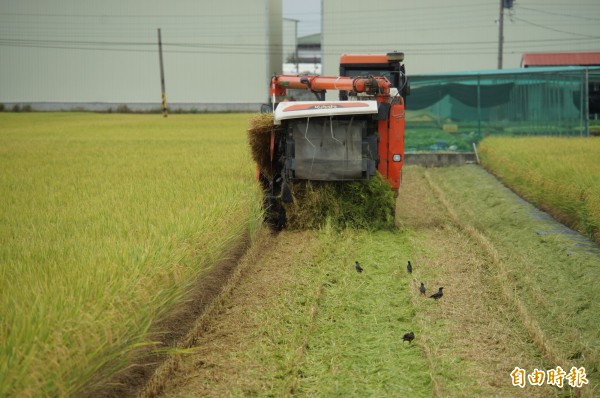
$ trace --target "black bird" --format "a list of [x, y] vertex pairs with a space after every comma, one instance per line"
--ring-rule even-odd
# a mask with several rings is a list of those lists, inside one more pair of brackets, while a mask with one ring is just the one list
[[421, 294], [421, 295], [425, 295], [426, 293], [426, 289], [423, 282], [421, 282], [421, 284], [419, 288], [419, 290]]
[[408, 341], [410, 344], [414, 339], [415, 337], [414, 332], [411, 331], [411, 332], [404, 334], [403, 338], [403, 342]]
[[412, 273], [412, 266], [410, 261], [408, 261], [407, 267], [407, 271], [408, 273]]
[[443, 295], [443, 287], [440, 287], [438, 291], [434, 294], [429, 297], [432, 298], [436, 300], [440, 299]]
[[363, 268], [360, 265], [358, 261], [356, 261], [355, 264], [356, 271], [359, 273], [363, 272]]

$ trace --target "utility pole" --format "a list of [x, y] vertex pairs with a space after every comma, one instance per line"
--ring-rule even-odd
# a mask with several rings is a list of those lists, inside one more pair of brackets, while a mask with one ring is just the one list
[[512, 10], [515, 0], [500, 0], [500, 7], [498, 23], [499, 27], [498, 52], [498, 69], [503, 69], [503, 55], [504, 33], [504, 10], [507, 9]]
[[498, 69], [503, 69], [503, 43], [504, 39], [503, 35], [504, 15], [504, 4], [505, 0], [500, 0], [500, 7], [498, 23], [499, 27], [498, 50]]
[[165, 84], [164, 71], [163, 62], [162, 47], [161, 34], [161, 30], [162, 29], [158, 28], [158, 42], [159, 52], [160, 72], [161, 86], [162, 108], [162, 112], [164, 117], [168, 116], [166, 100]]
[[299, 68], [298, 51], [298, 20], [295, 20], [295, 55], [296, 69], [296, 73], [299, 74], [300, 74]]

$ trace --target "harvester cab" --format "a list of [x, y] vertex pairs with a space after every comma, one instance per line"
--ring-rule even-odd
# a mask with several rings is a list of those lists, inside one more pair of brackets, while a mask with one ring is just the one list
[[[259, 179], [265, 192], [265, 205], [268, 221], [278, 229], [285, 226], [285, 208], [283, 204], [292, 202], [291, 185], [298, 181], [365, 181], [380, 173], [389, 183], [391, 189], [396, 192], [400, 186], [404, 152], [404, 99], [401, 92], [389, 78], [406, 88], [406, 77], [400, 63], [385, 62], [388, 67], [398, 67], [398, 73], [364, 74], [329, 77], [323, 76], [277, 75], [272, 78], [270, 86], [271, 105], [274, 113], [269, 147], [269, 165], [259, 169]], [[301, 89], [313, 91], [318, 101], [289, 101], [286, 97], [287, 89]], [[340, 90], [340, 101], [325, 101], [326, 90]]]
[[[392, 84], [402, 97], [406, 104], [406, 98], [410, 93], [410, 83], [406, 75], [405, 67], [403, 63], [404, 59], [404, 53], [400, 52], [391, 52], [386, 54], [345, 54], [341, 56], [339, 70], [341, 76], [355, 77], [374, 76], [379, 76], [386, 77]], [[358, 93], [344, 90], [340, 90], [339, 95], [340, 100], [347, 100], [350, 98], [356, 97]]]

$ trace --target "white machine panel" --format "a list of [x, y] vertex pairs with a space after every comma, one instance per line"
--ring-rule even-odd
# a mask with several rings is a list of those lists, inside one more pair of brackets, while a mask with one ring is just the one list
[[306, 101], [284, 102], [279, 103], [275, 111], [274, 120], [274, 125], [280, 125], [282, 120], [288, 119], [342, 115], [373, 114], [378, 114], [377, 101], [369, 100], [363, 101]]

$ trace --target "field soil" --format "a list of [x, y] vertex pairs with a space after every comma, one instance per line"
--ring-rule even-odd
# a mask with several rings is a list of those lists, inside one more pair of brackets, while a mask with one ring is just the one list
[[[306, 396], [396, 396], [429, 397], [517, 396], [530, 397], [597, 396], [600, 338], [596, 320], [600, 318], [600, 306], [591, 300], [599, 276], [600, 249], [573, 239], [554, 220], [540, 216], [536, 209], [518, 198], [478, 166], [443, 169], [406, 168], [396, 210], [397, 229], [390, 231], [338, 231], [328, 228], [318, 231], [262, 233], [242, 260], [220, 296], [196, 324], [187, 339], [189, 344], [170, 357], [140, 393], [139, 397]], [[523, 388], [512, 385], [510, 373], [516, 366], [527, 371], [553, 369], [560, 365], [568, 373], [572, 366], [586, 367], [589, 383], [581, 388], [542, 386], [527, 385]], [[436, 302], [428, 296], [444, 286], [444, 296]], [[403, 335], [412, 330], [416, 337], [412, 343], [402, 341]], [[359, 260], [365, 272], [357, 273], [353, 265]], [[424, 297], [418, 290], [423, 281], [428, 292]], [[408, 259], [413, 265], [412, 275], [405, 270]]]

